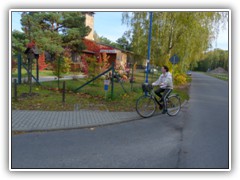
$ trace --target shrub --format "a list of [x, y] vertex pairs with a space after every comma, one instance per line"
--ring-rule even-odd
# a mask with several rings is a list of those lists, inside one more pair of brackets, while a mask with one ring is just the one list
[[86, 57], [86, 61], [88, 66], [88, 75], [89, 77], [93, 77], [99, 74], [100, 72], [100, 65], [97, 60], [96, 57]]
[[182, 74], [178, 73], [180, 74], [175, 74], [174, 77], [174, 85], [183, 85], [187, 83], [187, 76], [184, 74]]
[[39, 69], [40, 71], [43, 70], [48, 67], [48, 66], [45, 61], [45, 54], [43, 53], [41, 54], [40, 55], [38, 61], [39, 65]]
[[88, 65], [85, 59], [85, 57], [82, 57], [82, 60], [80, 64], [81, 70], [85, 75], [88, 75]]
[[[61, 77], [61, 75], [66, 74], [70, 71], [71, 66], [70, 65], [71, 61], [69, 57], [64, 57], [59, 60], [55, 60], [53, 63], [53, 74], [57, 76], [58, 76], [58, 72], [59, 73], [59, 77]], [[59, 71], [58, 69], [59, 67]]]
[[13, 58], [12, 59], [12, 63], [11, 70], [12, 68], [12, 73], [16, 71], [17, 67], [17, 60]]

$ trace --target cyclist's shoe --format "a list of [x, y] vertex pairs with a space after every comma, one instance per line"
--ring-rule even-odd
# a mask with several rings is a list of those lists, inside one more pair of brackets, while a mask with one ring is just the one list
[[162, 97], [159, 101], [161, 104], [163, 101]]
[[166, 114], [167, 112], [168, 111], [164, 109], [162, 112], [162, 114]]
[[160, 111], [161, 110], [163, 109], [163, 105], [161, 103], [159, 106]]

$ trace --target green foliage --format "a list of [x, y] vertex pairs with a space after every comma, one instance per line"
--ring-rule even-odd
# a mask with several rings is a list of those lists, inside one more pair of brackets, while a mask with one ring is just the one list
[[174, 85], [186, 85], [187, 81], [187, 77], [186, 74], [178, 74], [180, 73], [174, 75]]
[[212, 51], [210, 51], [204, 54], [204, 56], [202, 60], [198, 62], [198, 66], [195, 69], [195, 70], [202, 71], [206, 72], [208, 70], [212, 70], [216, 68], [221, 67], [228, 71], [229, 57], [228, 51], [225, 51], [220, 49], [216, 49]]
[[112, 46], [112, 44], [113, 42], [107, 38], [103, 36], [102, 36], [98, 38], [98, 41], [101, 43]]
[[59, 59], [53, 62], [53, 74], [58, 77], [60, 77], [58, 78], [62, 77], [62, 75], [66, 74], [70, 71], [71, 65], [70, 67], [71, 61], [72, 60], [68, 57], [64, 56], [63, 58], [59, 58]]
[[23, 12], [22, 15], [21, 23], [25, 34], [31, 42], [34, 39], [37, 44], [40, 51], [47, 51], [55, 57], [55, 58], [64, 51], [64, 48], [68, 47], [74, 52], [80, 52], [85, 48], [82, 42], [82, 38], [86, 36], [90, 32], [90, 28], [85, 26], [85, 16], [80, 12]]
[[12, 33], [12, 55], [16, 55], [20, 52], [24, 52], [26, 48], [26, 44], [28, 43], [28, 40], [25, 33], [15, 30]]
[[122, 49], [127, 50], [131, 50], [131, 47], [129, 42], [126, 37], [126, 36], [123, 35], [122, 37], [117, 39], [116, 41], [118, 45], [119, 48]]
[[[136, 82], [132, 84], [126, 82], [123, 85], [127, 92], [125, 93], [120, 83], [114, 83], [114, 95], [112, 100], [111, 97], [111, 93], [110, 89], [107, 93], [107, 99], [105, 99], [105, 93], [103, 85], [103, 78], [99, 81], [84, 87], [81, 91], [77, 93], [73, 93], [72, 91], [81, 84], [85, 83], [87, 79], [69, 80], [66, 81], [66, 102], [62, 105], [62, 95], [61, 90], [58, 90], [58, 81], [45, 82], [41, 82], [42, 86], [38, 86], [35, 84], [33, 84], [33, 92], [39, 94], [39, 96], [29, 97], [23, 98], [19, 97], [17, 101], [12, 101], [12, 108], [20, 110], [50, 110], [73, 111], [73, 104], [81, 104], [81, 109], [89, 109], [89, 104], [100, 105], [104, 104], [109, 111], [135, 111], [136, 100], [144, 94], [141, 87], [144, 76], [144, 72], [137, 72], [135, 76], [136, 78]], [[182, 101], [189, 99], [188, 90], [187, 88], [183, 89], [184, 88], [178, 89], [174, 88], [173, 93], [178, 93], [180, 96]], [[18, 86], [18, 94], [20, 95], [27, 91], [28, 85], [22, 84]], [[61, 87], [62, 89], [62, 81], [60, 81]], [[134, 85], [132, 90], [131, 85]]]
[[131, 50], [131, 46], [125, 34], [120, 38], [117, 39], [116, 42], [113, 42], [107, 38], [103, 36], [99, 37], [95, 31], [95, 35], [94, 35], [96, 39], [96, 42], [102, 43], [113, 47], [125, 50]]
[[[159, 66], [166, 65], [171, 66], [169, 59], [172, 55], [176, 54], [179, 56], [180, 60], [179, 66], [177, 68], [179, 72], [186, 72], [187, 69], [191, 68], [191, 66], [196, 65], [196, 61], [198, 61], [203, 57], [203, 52], [207, 50], [211, 46], [211, 42], [216, 38], [220, 24], [227, 21], [227, 13], [221, 12], [154, 12], [153, 15], [152, 30], [151, 53], [151, 64]], [[147, 50], [149, 26], [149, 12], [134, 12], [132, 13], [123, 13], [123, 23], [127, 24], [130, 28], [130, 30], [131, 38], [130, 36], [132, 50], [135, 54], [140, 56], [146, 59], [147, 55]]]
[[92, 78], [99, 74], [100, 72], [100, 65], [97, 60], [95, 56], [93, 57], [86, 57], [86, 61], [88, 65], [88, 76]]

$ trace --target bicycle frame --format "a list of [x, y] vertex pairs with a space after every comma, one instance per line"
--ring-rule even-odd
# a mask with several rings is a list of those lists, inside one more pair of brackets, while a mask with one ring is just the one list
[[149, 92], [146, 93], [149, 94], [155, 101], [159, 106], [161, 105], [159, 101], [158, 101], [154, 92], [153, 93], [153, 89]]
[[[139, 97], [136, 103], [136, 110], [139, 115], [145, 118], [152, 116], [156, 110], [156, 106], [159, 105], [159, 109], [161, 110], [163, 105], [163, 113], [167, 113], [169, 116], [173, 116], [177, 115], [181, 108], [181, 101], [178, 94], [172, 94], [172, 90], [165, 93], [163, 101], [163, 104], [162, 102], [158, 100], [157, 95], [156, 95], [152, 86], [153, 85], [145, 84], [145, 82], [142, 86], [142, 87], [144, 94], [143, 96]], [[145, 103], [149, 104], [150, 103], [151, 104], [150, 109], [145, 110], [148, 105], [143, 107], [143, 112], [142, 109], [142, 101], [144, 104], [144, 102], [146, 98], [151, 98]], [[151, 102], [154, 102], [154, 107], [153, 105]], [[146, 114], [145, 112], [146, 112], [148, 113]], [[140, 110], [139, 108], [140, 106]]]
[[[147, 92], [147, 95], [149, 95], [154, 99], [156, 103], [160, 106], [161, 104], [157, 99], [153, 89], [149, 92]], [[171, 94], [172, 92], [167, 96], [166, 100], [170, 98], [169, 97], [175, 96], [179, 97], [179, 95], [177, 94]]]

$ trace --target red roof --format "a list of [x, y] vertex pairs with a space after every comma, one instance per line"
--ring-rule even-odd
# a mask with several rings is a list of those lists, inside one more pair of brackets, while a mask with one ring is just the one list
[[97, 53], [100, 53], [100, 50], [112, 50], [116, 49], [112, 47], [107, 45], [99, 44], [96, 42], [91, 40], [85, 39], [83, 39], [83, 41], [86, 47], [86, 50], [83, 51], [88, 51], [89, 53], [89, 51]]

